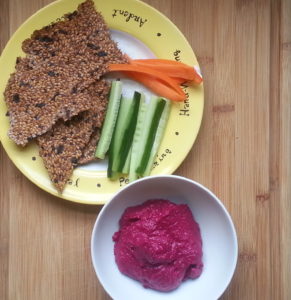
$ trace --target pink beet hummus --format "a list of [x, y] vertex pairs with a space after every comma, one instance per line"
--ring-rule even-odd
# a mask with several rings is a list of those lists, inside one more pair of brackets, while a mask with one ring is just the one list
[[159, 200], [149, 200], [138, 206], [127, 208], [123, 214], [119, 222], [120, 230], [113, 235], [115, 259], [119, 269], [122, 273], [141, 282], [144, 287], [166, 292], [176, 289], [183, 281], [189, 278], [193, 279], [199, 277], [202, 271], [203, 266], [202, 259], [202, 241], [199, 226], [195, 221], [191, 212], [188, 206], [184, 204], [178, 205], [167, 200]]

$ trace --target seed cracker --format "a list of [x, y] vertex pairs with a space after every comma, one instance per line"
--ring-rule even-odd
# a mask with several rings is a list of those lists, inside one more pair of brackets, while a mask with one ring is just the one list
[[94, 100], [95, 104], [95, 108], [84, 112], [66, 122], [60, 120], [54, 125], [52, 129], [43, 135], [38, 137], [37, 141], [40, 148], [40, 156], [42, 157], [51, 179], [57, 190], [61, 192], [72, 174], [73, 170], [80, 162], [80, 160], [88, 160], [91, 154], [88, 152], [93, 146], [89, 144], [92, 143], [91, 136], [98, 130], [97, 126], [103, 123], [108, 100], [109, 85], [103, 80], [89, 87], [89, 93]]
[[95, 105], [87, 90], [89, 86], [98, 80], [107, 72], [108, 64], [125, 62], [126, 59], [118, 48], [115, 42], [111, 40], [109, 30], [101, 14], [95, 10], [93, 1], [88, 0], [78, 6], [75, 12], [65, 15], [61, 20], [34, 32], [30, 38], [24, 41], [22, 47], [27, 57], [17, 59], [16, 72], [11, 75], [4, 94], [8, 108], [10, 121], [9, 137], [17, 144], [24, 146], [31, 140], [49, 131], [58, 120], [66, 121], [84, 111], [90, 110]]

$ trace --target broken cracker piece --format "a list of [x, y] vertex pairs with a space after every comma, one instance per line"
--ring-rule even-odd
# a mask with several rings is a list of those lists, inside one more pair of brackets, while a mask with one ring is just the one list
[[23, 42], [23, 51], [27, 54], [25, 58], [17, 59], [16, 72], [11, 75], [4, 94], [9, 113], [10, 123], [9, 137], [17, 144], [24, 146], [31, 140], [49, 131], [60, 118], [66, 121], [84, 111], [91, 109], [94, 104], [87, 91], [88, 87], [99, 79], [107, 70], [108, 64], [125, 62], [126, 59], [118, 48], [115, 42], [111, 40], [109, 28], [105, 23], [102, 15], [95, 10], [93, 1], [88, 0], [78, 6], [77, 11], [66, 15], [59, 21], [34, 32], [31, 37]]
[[96, 147], [97, 149], [97, 144], [99, 140], [100, 136], [100, 128], [96, 128], [96, 129], [91, 136], [91, 137], [88, 144], [87, 144], [83, 150], [82, 156], [80, 157], [78, 161], [78, 165], [81, 165], [89, 163], [98, 159], [95, 157]]
[[40, 155], [43, 159], [46, 168], [53, 183], [59, 192], [62, 192], [74, 169], [78, 165], [80, 158], [87, 158], [86, 149], [89, 143], [93, 133], [97, 131], [98, 127], [96, 125], [103, 123], [104, 118], [108, 101], [109, 85], [103, 80], [91, 86], [89, 90], [91, 96], [94, 100], [95, 104], [94, 108], [89, 111], [86, 111], [66, 122], [62, 121], [58, 121], [49, 132], [37, 138], [37, 142], [40, 148]]

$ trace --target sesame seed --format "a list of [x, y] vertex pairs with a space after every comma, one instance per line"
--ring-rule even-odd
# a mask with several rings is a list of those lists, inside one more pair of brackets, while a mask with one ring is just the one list
[[64, 16], [54, 23], [34, 32], [31, 37], [23, 41], [22, 48], [26, 56], [17, 60], [16, 72], [11, 75], [4, 94], [10, 113], [10, 122], [9, 137], [17, 143], [24, 146], [31, 140], [37, 140], [42, 158], [52, 181], [58, 190], [62, 191], [76, 166], [93, 160], [108, 101], [109, 86], [106, 81], [99, 79], [107, 72], [108, 64], [117, 63], [123, 63], [127, 61], [110, 36], [110, 32], [101, 14], [96, 11], [92, 0], [88, 0], [79, 5], [77, 11]]

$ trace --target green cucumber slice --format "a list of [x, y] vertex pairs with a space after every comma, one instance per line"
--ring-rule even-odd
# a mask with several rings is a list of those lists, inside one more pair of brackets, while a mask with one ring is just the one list
[[122, 138], [122, 142], [120, 147], [118, 164], [117, 169], [118, 172], [122, 172], [125, 164], [132, 145], [134, 135], [136, 127], [140, 103], [141, 95], [139, 92], [135, 92], [132, 100], [131, 101], [131, 109], [129, 113], [128, 114], [128, 122], [127, 126], [124, 131]]
[[97, 158], [104, 159], [107, 152], [108, 152], [113, 134], [114, 129], [118, 114], [120, 103], [122, 85], [121, 81], [114, 80], [116, 81], [112, 81], [111, 89], [110, 93], [108, 106], [104, 122], [102, 129], [101, 134], [96, 150], [95, 155]]
[[136, 171], [138, 165], [138, 161], [141, 154], [141, 145], [143, 138], [144, 121], [148, 105], [145, 100], [145, 96], [142, 94], [141, 96], [139, 109], [137, 123], [136, 128], [133, 139], [131, 156], [130, 161], [129, 177], [129, 181], [131, 182], [137, 179], [138, 179], [138, 175]]
[[114, 169], [112, 169], [113, 163], [113, 156], [114, 154], [112, 145], [111, 144], [108, 152], [108, 161], [107, 174], [107, 178], [110, 178], [112, 180], [116, 180], [118, 176], [118, 173], [112, 170]]
[[123, 133], [125, 129], [127, 121], [128, 121], [127, 118], [131, 105], [130, 99], [124, 98], [122, 95], [120, 102], [120, 106], [115, 126], [113, 135], [111, 141], [109, 151], [108, 164], [107, 177], [113, 179], [115, 179], [117, 175], [118, 157], [122, 140], [121, 141], [121, 136], [123, 136]]
[[143, 134], [143, 139], [141, 145], [142, 153], [139, 160], [138, 166], [136, 170], [137, 174], [144, 177], [144, 173], [147, 167], [148, 161], [150, 157], [151, 153], [158, 127], [160, 119], [164, 109], [166, 102], [163, 98], [152, 97], [149, 106], [145, 119]]
[[132, 149], [132, 147], [131, 147], [126, 159], [126, 161], [122, 170], [122, 173], [126, 175], [129, 174], [130, 164]]
[[163, 138], [169, 117], [171, 109], [171, 101], [167, 99], [163, 98], [166, 102], [163, 113], [162, 113], [158, 127], [155, 139], [151, 152], [144, 175], [144, 176], [148, 176], [150, 173], [152, 169], [153, 163], [155, 159], [161, 143]]
[[128, 156], [131, 146], [136, 125], [139, 105], [141, 94], [135, 91], [133, 99], [129, 99], [122, 97], [119, 111], [116, 124], [110, 146], [108, 168], [108, 173], [107, 171], [108, 178], [115, 179], [117, 174], [122, 172]]

